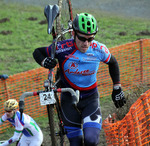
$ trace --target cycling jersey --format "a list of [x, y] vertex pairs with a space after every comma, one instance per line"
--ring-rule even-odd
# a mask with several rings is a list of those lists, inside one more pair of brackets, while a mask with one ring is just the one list
[[[21, 121], [20, 118], [20, 112], [18, 111], [14, 114], [13, 118], [7, 118], [7, 114], [5, 113], [0, 120], [0, 124], [1, 124], [5, 121], [8, 120], [15, 128], [14, 136], [7, 141], [3, 144], [1, 145], [5, 145], [6, 142], [6, 145], [10, 144], [18, 140], [22, 133], [24, 138], [25, 135], [26, 138], [29, 137], [31, 141], [35, 139], [36, 139], [36, 144], [37, 146], [41, 144], [43, 140], [43, 136], [42, 132], [40, 128], [34, 120], [35, 119], [33, 119], [28, 115], [24, 113], [23, 113]], [[34, 145], [33, 142], [32, 144]]]
[[[57, 46], [55, 58], [57, 58], [59, 62], [59, 64], [61, 71], [61, 77], [62, 85], [65, 87], [70, 87], [77, 90], [80, 90], [81, 96], [82, 98], [83, 96], [87, 95], [87, 91], [89, 95], [95, 92], [97, 87], [97, 81], [96, 76], [99, 66], [100, 62], [108, 63], [110, 59], [111, 55], [109, 51], [105, 45], [98, 42], [94, 40], [91, 44], [86, 53], [83, 53], [79, 51], [73, 39], [68, 39], [70, 40], [65, 40], [57, 43]], [[52, 48], [51, 44], [50, 46], [46, 48], [46, 50], [47, 56], [51, 56], [51, 46]]]

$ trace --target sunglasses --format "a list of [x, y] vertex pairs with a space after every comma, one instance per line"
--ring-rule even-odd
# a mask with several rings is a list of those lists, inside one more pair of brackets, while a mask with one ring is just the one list
[[79, 40], [83, 42], [87, 41], [90, 42], [93, 40], [94, 40], [95, 35], [94, 37], [86, 38], [81, 36], [76, 33], [76, 35]]
[[10, 113], [13, 111], [6, 111], [5, 109], [5, 112]]

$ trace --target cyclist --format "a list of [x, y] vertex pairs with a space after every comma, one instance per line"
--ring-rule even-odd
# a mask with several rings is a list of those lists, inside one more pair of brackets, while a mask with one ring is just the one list
[[[28, 115], [24, 113], [23, 112], [22, 119], [20, 119], [20, 113], [21, 112], [17, 111], [18, 106], [18, 102], [14, 99], [8, 99], [4, 104], [5, 114], [1, 117], [0, 122], [0, 126], [4, 121], [8, 120], [14, 127], [15, 125], [15, 131], [13, 137], [6, 141], [2, 144], [0, 144], [0, 146], [6, 146], [15, 142], [19, 140], [18, 146], [41, 146], [41, 145], [43, 141], [43, 134], [40, 128], [32, 118]], [[20, 141], [19, 139], [20, 137]]]
[[[56, 59], [58, 60], [60, 68], [61, 87], [70, 87], [74, 89], [80, 91], [80, 98], [79, 102], [77, 106], [81, 113], [81, 114], [70, 105], [71, 99], [69, 93], [61, 93], [61, 103], [63, 120], [65, 129], [67, 132], [67, 136], [69, 140], [71, 146], [81, 146], [84, 136], [84, 146], [96, 146], [99, 142], [99, 137], [101, 129], [102, 123], [102, 119], [100, 107], [98, 90], [97, 86], [96, 75], [99, 67], [99, 63], [102, 62], [106, 63], [109, 69], [109, 72], [112, 79], [113, 84], [112, 99], [116, 107], [119, 108], [123, 106], [126, 102], [123, 91], [121, 87], [119, 67], [117, 61], [113, 55], [109, 51], [105, 45], [94, 40], [96, 34], [98, 30], [96, 19], [90, 14], [86, 13], [81, 13], [76, 15], [75, 19], [73, 21], [74, 39], [71, 39], [58, 42], [55, 55], [55, 59], [51, 59], [51, 45], [47, 47], [41, 47], [34, 50], [33, 55], [34, 58], [38, 64], [46, 68], [51, 69], [55, 67], [57, 63]], [[80, 128], [83, 127], [83, 130]]]

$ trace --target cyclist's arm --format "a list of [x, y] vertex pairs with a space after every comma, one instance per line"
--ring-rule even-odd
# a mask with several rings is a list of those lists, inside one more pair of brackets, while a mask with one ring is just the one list
[[0, 125], [4, 124], [2, 123], [5, 122], [7, 119], [7, 115], [5, 113], [0, 119]]
[[119, 66], [117, 61], [115, 57], [111, 54], [111, 57], [109, 62], [107, 63], [109, 67], [109, 72], [113, 82], [113, 85], [117, 85], [121, 86], [120, 81], [120, 77]]
[[21, 135], [22, 131], [15, 131], [13, 137], [12, 136], [9, 140], [5, 141], [2, 145], [1, 143], [0, 146], [6, 146], [11, 144], [19, 140], [19, 139]]
[[2, 125], [4, 121], [3, 122], [2, 118], [0, 118], [0, 125]]
[[46, 58], [44, 57], [47, 57], [46, 51], [46, 47], [40, 47], [42, 48], [38, 48], [34, 50], [33, 55], [34, 58], [37, 63], [41, 66], [42, 64], [41, 65], [42, 61]]

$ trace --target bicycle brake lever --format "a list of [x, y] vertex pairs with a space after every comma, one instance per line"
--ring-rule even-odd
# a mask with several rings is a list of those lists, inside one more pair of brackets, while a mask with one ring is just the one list
[[77, 108], [77, 104], [79, 101], [79, 96], [80, 94], [79, 90], [76, 90], [75, 94], [76, 92], [76, 95], [73, 95], [72, 98], [73, 102], [72, 100], [72, 104], [77, 111], [81, 114], [80, 110]]

